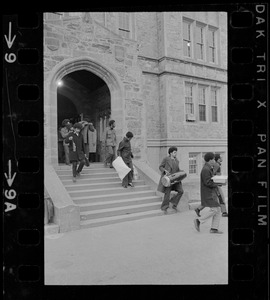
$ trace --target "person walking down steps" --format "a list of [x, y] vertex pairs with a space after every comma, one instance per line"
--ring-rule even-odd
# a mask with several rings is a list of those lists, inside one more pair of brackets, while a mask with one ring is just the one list
[[133, 133], [131, 132], [127, 132], [125, 137], [123, 139], [119, 144], [118, 148], [117, 153], [123, 160], [127, 166], [131, 169], [129, 173], [123, 178], [122, 182], [122, 186], [125, 188], [129, 187], [127, 186], [133, 187], [133, 182], [132, 184], [133, 176], [133, 165], [132, 161], [133, 155], [131, 149], [131, 144], [130, 142], [133, 137]]
[[[85, 164], [85, 147], [82, 133], [81, 132], [83, 125], [80, 123], [75, 123], [73, 127], [75, 131], [68, 133], [70, 134], [66, 137], [65, 142], [69, 144], [69, 155], [70, 161], [72, 164], [72, 168], [73, 182], [76, 182], [76, 177], [79, 177], [82, 170]], [[79, 167], [78, 165], [79, 162]]]

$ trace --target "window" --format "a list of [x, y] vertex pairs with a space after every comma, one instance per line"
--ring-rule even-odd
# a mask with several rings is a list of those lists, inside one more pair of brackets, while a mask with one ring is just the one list
[[201, 25], [197, 24], [196, 27], [196, 58], [202, 60], [204, 60], [204, 27]]
[[197, 154], [195, 153], [189, 153], [189, 174], [197, 174], [198, 172]]
[[125, 12], [121, 12], [120, 14], [119, 12], [119, 33], [122, 37], [126, 38], [130, 38], [130, 14]]
[[183, 23], [183, 42], [184, 56], [189, 57], [191, 57], [191, 22], [184, 20]]
[[193, 94], [193, 85], [188, 83], [186, 83], [185, 88], [185, 104], [186, 120], [188, 121], [190, 116], [191, 117], [194, 116], [194, 111]]
[[212, 122], [218, 122], [218, 114], [217, 97], [217, 89], [215, 88], [211, 88], [211, 108]]
[[209, 33], [208, 31], [209, 37], [209, 61], [213, 63], [216, 63], [216, 30], [212, 28], [209, 28]]
[[198, 101], [199, 105], [199, 121], [206, 121], [206, 87], [201, 86], [200, 85], [198, 90], [199, 92], [199, 97]]

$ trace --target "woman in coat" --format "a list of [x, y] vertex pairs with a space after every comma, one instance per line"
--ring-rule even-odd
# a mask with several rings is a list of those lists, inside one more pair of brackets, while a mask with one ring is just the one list
[[213, 166], [215, 161], [213, 152], [206, 153], [204, 158], [205, 164], [202, 169], [200, 177], [201, 205], [205, 207], [209, 207], [210, 209], [205, 215], [195, 219], [194, 224], [197, 231], [200, 231], [200, 224], [205, 222], [212, 217], [212, 223], [210, 233], [223, 233], [218, 230], [221, 214], [220, 204], [218, 198], [218, 194], [217, 190], [218, 186], [217, 184], [213, 182], [212, 177], [214, 176], [213, 171]]

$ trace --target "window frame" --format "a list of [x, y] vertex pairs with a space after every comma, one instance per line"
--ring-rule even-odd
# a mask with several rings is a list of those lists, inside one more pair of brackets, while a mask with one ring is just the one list
[[[195, 152], [189, 152], [188, 155], [188, 162], [189, 160], [188, 167], [188, 171], [190, 176], [194, 176], [198, 175], [199, 166], [198, 163], [198, 157], [199, 153]], [[191, 172], [191, 167], [194, 166], [195, 172]], [[195, 160], [195, 165], [190, 163], [191, 159], [193, 161]], [[192, 159], [191, 155], [192, 156], [196, 158], [194, 159]]]
[[[207, 122], [208, 118], [207, 111], [207, 91], [208, 87], [204, 85], [200, 84], [198, 84], [198, 117], [199, 122]], [[204, 119], [201, 119], [201, 107], [204, 107]], [[201, 90], [204, 91], [204, 98], [202, 100], [201, 96]], [[201, 102], [201, 100], [205, 101], [203, 102]]]
[[[217, 40], [217, 38], [218, 28], [212, 27], [213, 26], [208, 26], [208, 62], [214, 64], [218, 64], [217, 45], [218, 38]], [[214, 61], [213, 58], [213, 54], [214, 56]]]
[[[196, 59], [200, 61], [205, 61], [205, 48], [206, 44], [205, 33], [206, 24], [200, 23], [201, 22], [196, 22], [195, 31], [195, 47]], [[198, 32], [198, 29], [200, 29], [200, 32]], [[200, 47], [200, 51], [199, 51], [199, 47]], [[199, 52], [201, 52], [200, 54], [199, 56]], [[200, 35], [200, 39], [199, 37]]]
[[[118, 32], [120, 36], [124, 38], [131, 39], [131, 14], [128, 12], [119, 12], [118, 21]], [[124, 19], [126, 20], [123, 20]]]
[[[182, 38], [183, 47], [183, 55], [184, 57], [192, 59], [193, 57], [193, 20], [185, 18], [184, 17], [182, 21], [182, 25], [183, 35], [182, 33], [183, 39]], [[186, 37], [185, 25], [189, 26], [188, 27], [187, 35]]]
[[[215, 87], [212, 86], [210, 89], [210, 98], [211, 104], [210, 102], [211, 110], [211, 122], [214, 123], [219, 123], [219, 113], [218, 106], [219, 108], [218, 103], [218, 96], [219, 88]], [[213, 120], [213, 108], [216, 108], [216, 120]], [[215, 98], [213, 103], [213, 96], [212, 98], [213, 92], [215, 92]], [[214, 104], [216, 105], [213, 105]]]
[[[186, 82], [184, 83], [185, 93], [185, 116], [190, 115], [196, 116], [195, 113], [195, 109], [194, 92], [194, 84], [190, 82]], [[186, 119], [188, 118], [185, 118], [186, 122], [188, 122], [190, 121]], [[187, 102], [187, 99], [190, 100], [190, 99], [192, 100]], [[189, 91], [192, 93], [187, 93]], [[189, 107], [192, 109], [187, 109]]]

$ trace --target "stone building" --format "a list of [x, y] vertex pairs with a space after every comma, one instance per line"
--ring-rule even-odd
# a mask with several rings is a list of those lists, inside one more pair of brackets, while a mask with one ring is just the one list
[[132, 131], [134, 135], [132, 146], [135, 160], [145, 162], [154, 170], [158, 172], [158, 166], [170, 146], [177, 146], [181, 169], [187, 170], [188, 176], [185, 183], [198, 183], [204, 153], [210, 151], [221, 153], [223, 158], [223, 173], [227, 173], [227, 14], [223, 12], [108, 12], [44, 13], [44, 64], [45, 160], [47, 164], [54, 166], [58, 165], [58, 152], [57, 131], [63, 119], [69, 118], [75, 121], [87, 116], [94, 122], [98, 136], [97, 160], [102, 161], [104, 157], [104, 149], [101, 137], [109, 119], [115, 119], [118, 140], [121, 140], [127, 131]]

